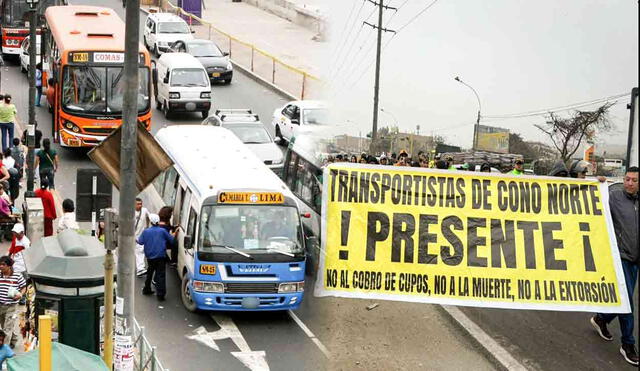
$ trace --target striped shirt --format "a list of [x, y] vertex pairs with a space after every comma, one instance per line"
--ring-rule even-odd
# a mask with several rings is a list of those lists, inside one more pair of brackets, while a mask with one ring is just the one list
[[18, 291], [26, 287], [26, 283], [24, 278], [22, 274], [14, 271], [11, 276], [5, 276], [0, 273], [0, 304], [5, 305], [17, 304], [19, 300], [15, 300], [9, 297], [9, 291], [11, 287]]

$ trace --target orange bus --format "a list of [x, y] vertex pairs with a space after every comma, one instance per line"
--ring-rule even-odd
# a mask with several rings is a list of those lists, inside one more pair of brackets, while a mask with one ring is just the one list
[[[55, 141], [66, 147], [85, 147], [97, 145], [121, 124], [125, 84], [124, 63], [125, 24], [113, 9], [93, 6], [52, 6], [45, 11], [46, 30], [45, 39], [47, 47], [46, 54], [43, 58], [43, 87], [52, 117], [52, 129]], [[150, 74], [151, 61], [149, 53], [143, 45], [139, 43], [139, 72], [137, 105], [138, 109], [138, 118], [149, 130], [151, 121], [150, 96], [151, 91]]]

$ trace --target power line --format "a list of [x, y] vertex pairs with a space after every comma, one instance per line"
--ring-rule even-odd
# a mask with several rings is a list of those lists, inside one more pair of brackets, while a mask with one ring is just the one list
[[419, 12], [407, 22], [407, 23], [400, 27], [396, 30], [397, 32], [398, 33], [408, 26], [430, 8], [438, 2], [438, 0], [434, 0], [423, 9]]
[[[330, 65], [334, 65], [338, 62], [340, 53], [342, 52], [343, 48], [346, 44], [351, 34], [352, 33], [356, 23], [354, 22], [353, 22], [346, 35], [341, 40], [343, 41], [339, 45], [334, 56], [335, 59], [333, 59]], [[362, 3], [356, 14], [353, 20], [357, 19], [361, 12], [364, 7], [366, 0], [362, 0]], [[359, 29], [358, 34], [360, 31]]]
[[[372, 50], [370, 46], [360, 60], [356, 63], [351, 64], [352, 68], [346, 70], [355, 72], [359, 70], [358, 68], [361, 64], [367, 60]], [[385, 28], [388, 27], [391, 22], [398, 12], [409, 0], [404, 0], [404, 2], [398, 6], [396, 11], [388, 18], [384, 26]], [[360, 47], [354, 56], [354, 61], [357, 57], [368, 42], [364, 42]], [[372, 60], [364, 71], [363, 69], [356, 82], [357, 82], [371, 66], [374, 62]], [[348, 81], [348, 77], [347, 78], [336, 82], [338, 83], [342, 83], [345, 87]], [[383, 52], [389, 42], [388, 40], [382, 48]], [[349, 86], [353, 87], [355, 85], [355, 81], [354, 83]], [[348, 74], [346, 76], [350, 76], [353, 74]], [[395, 32], [393, 36], [395, 38]]]
[[629, 93], [621, 93], [613, 96], [605, 97], [583, 102], [580, 102], [562, 106], [544, 109], [541, 109], [517, 113], [498, 115], [483, 115], [482, 118], [493, 119], [501, 119], [520, 118], [533, 116], [537, 116], [547, 114], [553, 112], [569, 110], [595, 104], [628, 96], [631, 94]]

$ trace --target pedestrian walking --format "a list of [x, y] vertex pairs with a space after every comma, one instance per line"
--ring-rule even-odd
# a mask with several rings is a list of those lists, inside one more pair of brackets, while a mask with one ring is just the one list
[[638, 276], [640, 260], [640, 250], [638, 236], [638, 192], [639, 188], [638, 181], [638, 167], [629, 167], [624, 177], [623, 188], [612, 188], [609, 193], [609, 204], [624, 276], [631, 309], [631, 313], [622, 314], [600, 313], [592, 317], [590, 321], [600, 337], [609, 342], [614, 339], [606, 326], [617, 317], [622, 334], [620, 352], [626, 361], [633, 365], [638, 366], [638, 355], [633, 334], [634, 325], [633, 302], [633, 295]]
[[39, 172], [41, 181], [46, 178], [48, 181], [48, 187], [51, 189], [55, 189], [54, 176], [59, 164], [58, 156], [55, 150], [51, 149], [51, 143], [49, 138], [45, 138], [42, 142], [42, 148], [37, 152], [35, 162], [35, 167], [38, 168], [39, 166]]
[[[147, 209], [143, 206], [143, 202], [141, 198], [136, 198], [135, 211], [134, 217], [135, 221], [134, 227], [136, 240], [149, 225], [149, 213]], [[135, 257], [136, 259], [136, 272], [137, 276], [143, 276], [147, 271], [145, 260], [144, 245], [136, 243]]]
[[52, 193], [48, 189], [49, 185], [47, 179], [41, 179], [41, 184], [40, 189], [36, 190], [35, 193], [36, 197], [38, 197], [42, 199], [44, 215], [44, 235], [45, 237], [53, 235], [53, 222], [57, 217], [54, 198]]
[[154, 282], [156, 295], [159, 301], [165, 300], [166, 290], [166, 247], [168, 243], [174, 243], [177, 230], [171, 234], [165, 229], [158, 225], [161, 218], [156, 214], [150, 214], [149, 219], [152, 227], [146, 228], [137, 240], [138, 243], [144, 246], [144, 252], [147, 259], [148, 267], [147, 274], [144, 287], [142, 291], [143, 295], [150, 295], [154, 293], [151, 287], [152, 280]]
[[14, 166], [18, 172], [20, 180], [23, 177], [26, 154], [27, 149], [22, 145], [19, 138], [14, 138], [10, 153], [11, 157], [14, 159]]
[[69, 199], [65, 199], [62, 203], [63, 215], [58, 222], [58, 226], [57, 231], [59, 233], [66, 229], [72, 229], [77, 231], [80, 228], [76, 220], [75, 211], [75, 206], [73, 200]]
[[8, 338], [6, 340], [9, 344], [10, 348], [14, 349], [18, 339], [14, 334], [16, 328], [18, 316], [18, 303], [21, 297], [25, 294], [26, 288], [26, 283], [22, 274], [13, 271], [13, 267], [14, 261], [8, 256], [2, 256], [0, 259], [0, 325]]
[[36, 77], [35, 75], [36, 95], [35, 106], [40, 107], [40, 103], [42, 94], [42, 63], [40, 62], [36, 64]]
[[2, 145], [2, 152], [4, 153], [5, 150], [10, 147], [13, 141], [14, 133], [14, 124], [16, 119], [17, 113], [16, 107], [11, 102], [11, 95], [5, 93], [4, 98], [4, 103], [0, 105], [0, 125]]

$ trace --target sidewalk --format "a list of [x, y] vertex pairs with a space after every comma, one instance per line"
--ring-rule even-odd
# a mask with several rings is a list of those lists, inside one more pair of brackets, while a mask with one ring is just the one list
[[[313, 40], [317, 33], [266, 11], [245, 3], [228, 0], [203, 0], [202, 20], [209, 24], [199, 25], [193, 24], [192, 28], [196, 33], [195, 37], [213, 40], [224, 51], [228, 51], [233, 62], [268, 84], [272, 85], [291, 96], [307, 99], [322, 97], [321, 84], [324, 62], [328, 55], [328, 43]], [[173, 11], [170, 7], [164, 5], [165, 11]], [[147, 10], [149, 6], [142, 6], [143, 10]], [[160, 0], [165, 5], [167, 0]]]

